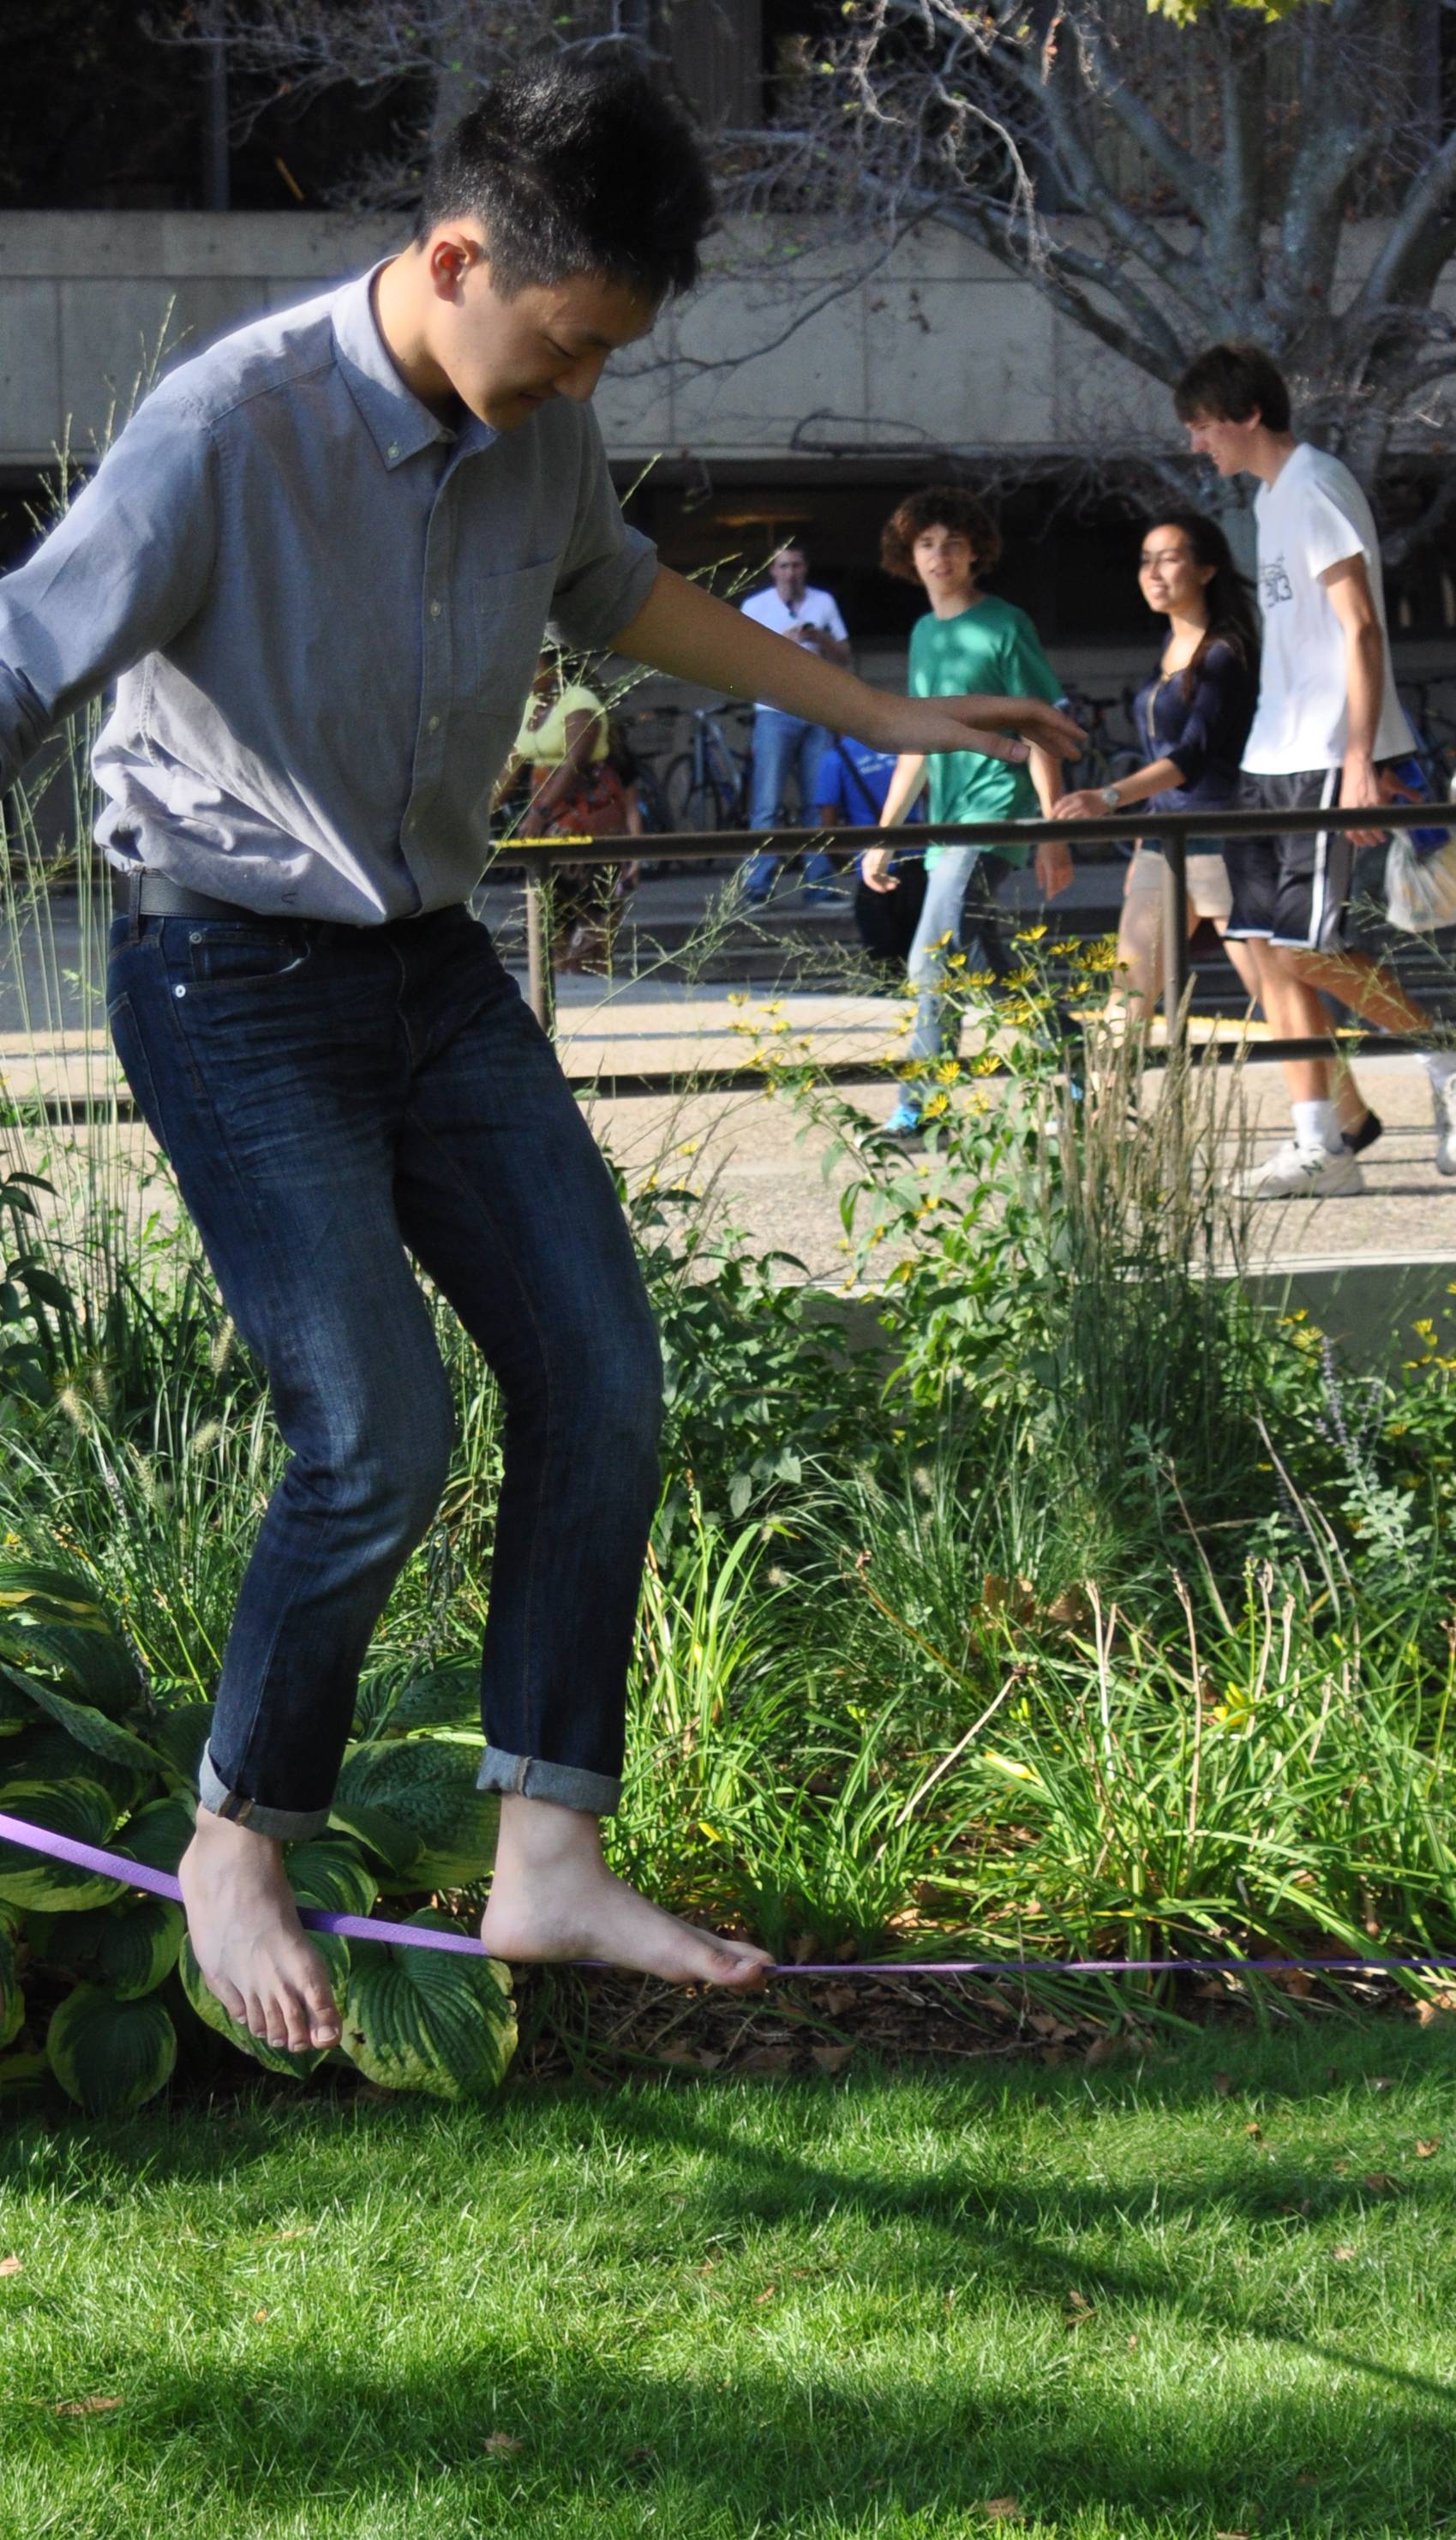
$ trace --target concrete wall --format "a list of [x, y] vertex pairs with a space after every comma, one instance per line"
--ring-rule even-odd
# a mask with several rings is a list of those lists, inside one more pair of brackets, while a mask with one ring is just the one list
[[[1138, 374], [1085, 346], [1036, 294], [951, 231], [919, 237], [865, 283], [847, 277], [832, 255], [786, 257], [772, 233], [754, 240], [752, 279], [714, 280], [662, 321], [652, 344], [614, 364], [597, 401], [613, 456], [627, 461], [684, 453], [772, 463], [824, 452], [855, 456], [951, 448], [1052, 450], [1105, 438], [1110, 422], [1136, 438], [1157, 414]], [[18, 471], [45, 462], [63, 437], [85, 450], [117, 396], [125, 403], [169, 323], [173, 360], [263, 310], [306, 297], [388, 251], [399, 236], [388, 224], [314, 214], [140, 213], [0, 214], [0, 467]]]

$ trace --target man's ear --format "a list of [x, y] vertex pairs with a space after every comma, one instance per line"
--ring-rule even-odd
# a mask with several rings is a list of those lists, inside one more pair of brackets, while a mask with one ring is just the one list
[[436, 231], [424, 245], [432, 291], [443, 300], [456, 300], [466, 277], [474, 265], [484, 262], [483, 247], [465, 233], [448, 225]]

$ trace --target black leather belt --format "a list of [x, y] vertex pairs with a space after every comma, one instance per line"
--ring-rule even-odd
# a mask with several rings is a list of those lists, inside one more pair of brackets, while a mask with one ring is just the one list
[[138, 869], [125, 878], [126, 913], [132, 920], [140, 916], [181, 916], [265, 923], [269, 920], [238, 904], [188, 889], [165, 877]]

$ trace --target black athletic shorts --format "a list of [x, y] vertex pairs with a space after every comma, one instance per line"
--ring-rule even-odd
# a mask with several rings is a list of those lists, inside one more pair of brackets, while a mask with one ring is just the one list
[[[1349, 833], [1337, 830], [1227, 839], [1222, 847], [1230, 879], [1232, 908], [1226, 931], [1234, 939], [1263, 938], [1280, 947], [1329, 952], [1343, 949], [1354, 857]], [[1278, 811], [1333, 806], [1339, 801], [1340, 768], [1293, 773], [1243, 776], [1239, 808]]]

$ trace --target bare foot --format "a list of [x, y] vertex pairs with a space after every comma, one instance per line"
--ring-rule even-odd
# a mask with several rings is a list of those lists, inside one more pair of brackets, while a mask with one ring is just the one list
[[192, 1947], [207, 1985], [232, 2017], [274, 2049], [298, 2052], [325, 2049], [339, 2042], [340, 2021], [323, 1959], [306, 1938], [284, 1868], [281, 1843], [198, 1806], [194, 1836], [177, 1869]]
[[598, 1820], [589, 1814], [546, 1801], [511, 1795], [503, 1797], [496, 1864], [480, 1936], [489, 1953], [509, 1963], [574, 1960], [600, 1961], [681, 1983], [705, 1983], [740, 1990], [759, 1988], [772, 1961], [766, 1952], [696, 1929], [659, 1909], [607, 1870], [601, 1852]]

